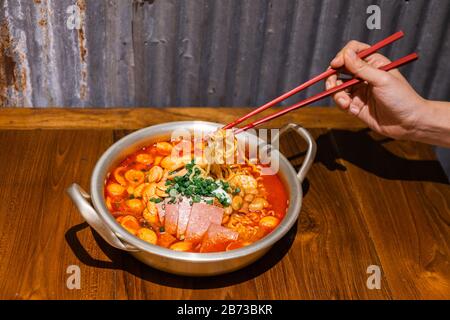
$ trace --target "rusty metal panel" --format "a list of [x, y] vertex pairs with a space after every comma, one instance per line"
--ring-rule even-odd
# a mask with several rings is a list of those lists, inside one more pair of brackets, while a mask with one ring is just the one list
[[[183, 0], [0, 0], [0, 106], [15, 107], [47, 107], [54, 106], [75, 107], [160, 106], [243, 106], [260, 104], [286, 91], [323, 70], [336, 52], [351, 38], [372, 43], [400, 29], [406, 31], [407, 37], [382, 52], [395, 59], [416, 49], [420, 54], [422, 59], [402, 70], [415, 88], [428, 98], [449, 100], [450, 4], [448, 0], [412, 0], [408, 1], [376, 0]], [[381, 30], [368, 30], [366, 26], [366, 8], [372, 4], [380, 5], [382, 16]], [[68, 29], [68, 23], [73, 13], [70, 9], [74, 4], [79, 8], [80, 28]], [[291, 103], [302, 97], [318, 92], [323, 87], [317, 86], [285, 102]], [[332, 104], [329, 99], [318, 104]]]

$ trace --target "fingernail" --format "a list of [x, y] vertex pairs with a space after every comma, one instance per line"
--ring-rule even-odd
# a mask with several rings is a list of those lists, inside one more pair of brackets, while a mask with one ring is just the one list
[[356, 115], [360, 114], [359, 113], [359, 108], [358, 108], [354, 106], [350, 106], [349, 110], [351, 114]]
[[338, 104], [342, 106], [345, 106], [347, 102], [348, 101], [344, 98], [339, 98], [338, 100]]
[[326, 89], [330, 89], [331, 83], [327, 80], [325, 83]]

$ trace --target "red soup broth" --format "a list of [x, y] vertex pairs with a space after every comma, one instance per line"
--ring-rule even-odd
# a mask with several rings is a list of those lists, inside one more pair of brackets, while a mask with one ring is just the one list
[[[141, 239], [150, 243], [178, 251], [195, 252], [213, 252], [231, 250], [246, 246], [264, 237], [276, 228], [284, 217], [289, 203], [288, 195], [283, 183], [277, 174], [257, 176], [253, 174], [258, 183], [257, 195], [248, 195], [242, 190], [232, 197], [242, 196], [243, 202], [241, 210], [234, 210], [223, 206], [225, 214], [220, 225], [224, 228], [217, 238], [205, 240], [206, 234], [201, 242], [187, 241], [183, 235], [169, 234], [166, 229], [157, 209], [158, 205], [153, 202], [155, 198], [164, 200], [164, 177], [184, 169], [183, 166], [172, 171], [176, 166], [170, 160], [171, 149], [178, 142], [161, 142], [156, 144], [144, 147], [126, 157], [119, 165], [109, 172], [105, 184], [104, 196], [108, 208], [119, 224], [128, 231]], [[246, 200], [254, 199], [260, 196], [263, 197], [267, 206], [260, 211], [253, 212], [249, 211], [245, 212], [245, 206], [250, 207], [251, 202], [247, 203]], [[230, 240], [223, 239], [231, 233]], [[216, 200], [213, 204], [222, 207]], [[229, 228], [233, 232], [228, 232]], [[150, 195], [154, 198], [149, 199]]]

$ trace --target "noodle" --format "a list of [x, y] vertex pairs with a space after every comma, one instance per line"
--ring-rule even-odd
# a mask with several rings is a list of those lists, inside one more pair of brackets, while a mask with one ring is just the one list
[[235, 155], [239, 153], [237, 139], [229, 133], [231, 131], [220, 129], [215, 132], [207, 136], [207, 143], [205, 151], [207, 156], [206, 162], [207, 160], [206, 170], [202, 174], [204, 177], [209, 176], [214, 179], [228, 182], [238, 175], [247, 175], [253, 173], [259, 176], [262, 171], [244, 155], [245, 167], [239, 164], [228, 164], [235, 160]]
[[[275, 180], [267, 180], [261, 173], [261, 164], [250, 159], [245, 147], [228, 131], [220, 129], [199, 142], [194, 140], [161, 141], [142, 149], [131, 155], [108, 175], [105, 188], [105, 200], [110, 211], [119, 223], [127, 230], [145, 241], [180, 251], [201, 252], [211, 252], [231, 250], [250, 244], [264, 237], [276, 227], [284, 216], [287, 203], [284, 193], [266, 189], [266, 183], [280, 183]], [[196, 232], [204, 224], [198, 217], [209, 214], [211, 219], [220, 213], [220, 221], [214, 223], [214, 227], [221, 232], [216, 234], [212, 247], [207, 247], [211, 242], [189, 239], [189, 232]], [[194, 144], [194, 151], [186, 155], [180, 153], [181, 147]], [[201, 148], [203, 153], [200, 159], [195, 151]], [[226, 240], [223, 236], [233, 235], [233, 240]], [[277, 197], [270, 196], [273, 192], [277, 192]], [[185, 223], [184, 230], [178, 221]], [[195, 211], [197, 218], [190, 218]], [[192, 231], [187, 230], [192, 222]], [[208, 239], [209, 234], [204, 234], [204, 239]], [[153, 163], [147, 159], [156, 159]]]

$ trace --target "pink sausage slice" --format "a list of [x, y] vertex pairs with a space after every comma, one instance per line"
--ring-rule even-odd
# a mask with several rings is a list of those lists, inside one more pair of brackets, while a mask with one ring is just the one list
[[203, 203], [194, 203], [192, 207], [188, 225], [186, 230], [185, 239], [192, 242], [200, 242], [207, 231], [211, 223], [219, 225], [221, 224], [223, 216], [223, 208]]
[[178, 209], [179, 213], [178, 217], [177, 236], [178, 239], [181, 239], [185, 234], [188, 224], [191, 213], [191, 209], [192, 207], [188, 198], [183, 198], [179, 205]]
[[201, 247], [199, 252], [212, 252], [225, 251], [228, 244], [233, 241], [237, 240], [239, 236], [239, 233], [226, 227], [216, 224], [211, 224], [208, 229], [207, 233], [203, 239]]
[[179, 213], [179, 208], [178, 204], [166, 204], [165, 207], [165, 232], [166, 232], [172, 235], [176, 236], [177, 232], [178, 217]]

